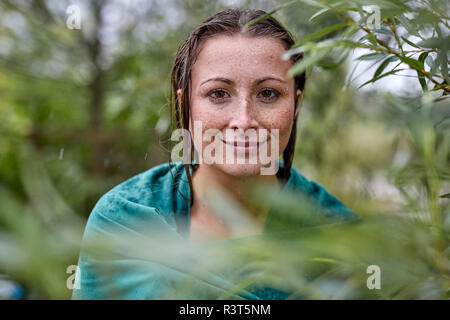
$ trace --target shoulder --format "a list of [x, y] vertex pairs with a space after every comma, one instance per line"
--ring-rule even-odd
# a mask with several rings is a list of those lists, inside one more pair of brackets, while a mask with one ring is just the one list
[[162, 275], [165, 271], [164, 267], [152, 262], [148, 261], [148, 254], [152, 253], [158, 256], [160, 248], [174, 241], [183, 240], [177, 231], [173, 213], [170, 215], [173, 196], [172, 190], [175, 182], [180, 179], [180, 173], [181, 165], [164, 163], [134, 176], [118, 185], [104, 194], [95, 205], [90, 214], [84, 232], [78, 264], [80, 271], [80, 288], [73, 291], [73, 299], [105, 299], [116, 293], [123, 298], [141, 299], [155, 296], [162, 286], [156, 275]]
[[296, 169], [292, 167], [291, 170], [291, 175], [288, 182], [289, 187], [299, 192], [304, 195], [316, 205], [320, 210], [323, 213], [329, 218], [336, 221], [344, 221], [359, 220], [360, 216], [344, 204], [336, 197], [329, 192], [319, 183], [309, 180]]
[[86, 229], [92, 229], [92, 227], [99, 229], [104, 229], [112, 227], [140, 232], [146, 229], [150, 223], [154, 226], [164, 224], [171, 227], [175, 227], [173, 204], [173, 192], [175, 181], [179, 180], [180, 172], [180, 165], [172, 163], [169, 169], [169, 163], [163, 163], [130, 178], [111, 189], [102, 196], [95, 205], [89, 217]]
[[167, 192], [173, 183], [173, 181], [179, 174], [180, 164], [171, 164], [171, 170], [169, 170], [169, 163], [163, 163], [141, 173], [136, 175], [121, 183], [106, 193], [105, 193], [103, 197], [115, 197], [122, 198], [134, 203], [147, 206], [156, 203], [151, 200], [158, 200], [160, 195]]

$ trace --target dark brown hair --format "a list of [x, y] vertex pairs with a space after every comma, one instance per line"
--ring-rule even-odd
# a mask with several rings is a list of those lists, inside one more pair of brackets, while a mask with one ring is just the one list
[[[184, 129], [189, 129], [190, 110], [189, 105], [190, 98], [191, 70], [198, 56], [201, 44], [207, 39], [220, 34], [225, 34], [229, 35], [242, 34], [252, 37], [270, 37], [281, 40], [287, 51], [295, 43], [291, 35], [275, 18], [271, 17], [260, 21], [244, 30], [245, 25], [249, 22], [266, 14], [264, 10], [228, 9], [217, 13], [207, 19], [194, 30], [180, 47], [173, 63], [171, 75], [171, 91], [170, 98], [172, 107], [171, 112], [172, 120], [174, 111], [177, 128]], [[277, 176], [285, 182], [289, 179], [294, 153], [296, 137], [297, 117], [295, 117], [292, 128], [292, 131], [288, 143], [283, 153], [284, 167], [277, 171]], [[191, 192], [190, 202], [192, 207], [194, 196], [190, 171], [191, 167], [193, 172], [198, 166], [198, 164], [184, 163], [184, 168], [186, 172]], [[294, 77], [295, 87], [294, 94], [295, 98], [295, 111], [298, 106], [297, 96], [295, 93], [299, 88], [303, 92], [305, 81], [305, 74], [304, 73]], [[182, 100], [180, 104], [177, 98], [177, 89], [182, 89]], [[300, 59], [302, 55], [298, 54], [291, 57], [292, 64]], [[191, 160], [194, 149], [192, 147], [191, 152]], [[188, 200], [183, 194], [184, 199]]]

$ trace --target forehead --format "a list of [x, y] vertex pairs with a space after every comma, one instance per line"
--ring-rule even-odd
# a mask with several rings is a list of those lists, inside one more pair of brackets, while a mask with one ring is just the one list
[[281, 56], [286, 49], [280, 40], [268, 36], [262, 37], [250, 37], [242, 35], [219, 35], [206, 40], [203, 44], [192, 70], [192, 75], [194, 82], [199, 81], [205, 77], [218, 76], [225, 76], [237, 80], [240, 78], [258, 78], [262, 76], [274, 75], [287, 80], [286, 74], [292, 65], [290, 61], [282, 60]]

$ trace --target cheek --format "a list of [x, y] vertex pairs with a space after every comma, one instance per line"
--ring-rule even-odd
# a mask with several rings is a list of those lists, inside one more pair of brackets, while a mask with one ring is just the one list
[[[207, 104], [197, 103], [191, 106], [191, 114], [190, 112], [191, 122], [190, 120], [191, 126], [190, 130], [192, 133], [193, 126], [195, 125], [194, 121], [198, 123], [196, 125], [198, 129], [199, 124], [200, 122], [202, 128], [201, 133], [202, 133], [209, 129], [214, 129], [221, 130], [226, 126], [228, 121], [227, 117], [228, 117], [227, 113], [223, 112], [218, 108], [213, 108]], [[194, 132], [199, 134], [199, 131]]]
[[265, 123], [266, 123], [265, 127], [270, 130], [278, 129], [279, 131], [280, 140], [288, 139], [290, 134], [293, 121], [293, 108], [287, 108], [285, 109], [280, 109], [273, 113], [269, 114], [264, 118], [266, 118]]
[[278, 141], [278, 151], [281, 155], [288, 143], [289, 139], [292, 129], [293, 121], [293, 117], [294, 113], [293, 108], [282, 108], [284, 109], [279, 109], [268, 118], [265, 127], [270, 131], [274, 129], [278, 129], [279, 138]]

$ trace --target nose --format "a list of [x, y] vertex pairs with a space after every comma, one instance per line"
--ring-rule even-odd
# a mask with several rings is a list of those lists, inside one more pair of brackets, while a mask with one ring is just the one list
[[229, 124], [229, 127], [234, 130], [241, 130], [245, 131], [249, 129], [253, 129], [257, 130], [258, 124], [257, 120], [255, 119], [253, 107], [252, 103], [250, 98], [246, 97], [241, 97], [236, 107], [232, 112], [231, 120]]

